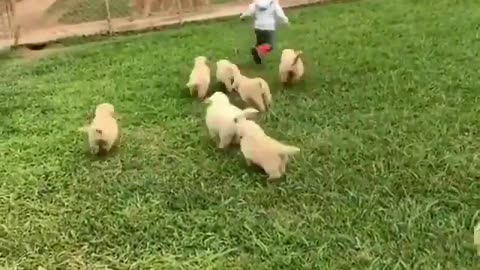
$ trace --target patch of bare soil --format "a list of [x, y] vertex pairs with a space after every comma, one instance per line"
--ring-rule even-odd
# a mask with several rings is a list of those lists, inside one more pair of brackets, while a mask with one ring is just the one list
[[43, 48], [39, 47], [35, 48], [35, 47], [32, 48], [22, 47], [15, 49], [15, 55], [23, 59], [28, 62], [36, 61], [37, 60], [50, 56], [60, 53], [64, 52], [71, 49], [70, 47], [65, 47], [59, 44], [57, 45], [52, 45], [48, 47]]
[[45, 25], [53, 23], [48, 21], [48, 17], [46, 13], [50, 6], [54, 4], [57, 0], [22, 0], [16, 4], [15, 11], [15, 18], [16, 24], [20, 26], [24, 30], [32, 30]]

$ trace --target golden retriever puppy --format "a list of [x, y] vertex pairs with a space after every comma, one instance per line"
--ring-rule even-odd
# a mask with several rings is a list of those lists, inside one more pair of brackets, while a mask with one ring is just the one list
[[234, 81], [232, 87], [237, 91], [244, 102], [251, 103], [258, 108], [262, 112], [266, 111], [271, 105], [272, 101], [272, 97], [269, 86], [266, 81], [259, 77], [253, 78], [249, 78], [243, 75], [235, 64], [231, 65], [233, 72]]
[[227, 96], [221, 92], [216, 92], [204, 101], [209, 105], [206, 112], [206, 117], [205, 119], [209, 134], [212, 139], [219, 138], [218, 148], [223, 149], [234, 142], [239, 142], [236, 130], [234, 119], [243, 117], [248, 118], [255, 116], [258, 112], [258, 110], [251, 108], [247, 108], [242, 110], [231, 104]]
[[259, 125], [253, 121], [242, 117], [238, 117], [234, 119], [237, 129], [237, 133], [240, 138], [240, 149], [248, 165], [255, 164], [263, 168], [268, 175], [269, 180], [277, 179], [283, 176], [286, 172], [286, 167], [289, 157], [299, 152], [301, 150], [296, 147], [283, 144], [267, 135]]
[[115, 114], [114, 107], [111, 103], [102, 103], [96, 107], [95, 116], [93, 120], [90, 125], [82, 128], [80, 130], [87, 133], [90, 147], [91, 154], [97, 154], [101, 151], [108, 152], [117, 141], [119, 133], [119, 129]]
[[197, 56], [194, 61], [194, 66], [190, 74], [189, 81], [186, 85], [189, 89], [192, 96], [193, 96], [195, 90], [197, 91], [197, 95], [199, 99], [204, 99], [207, 95], [210, 82], [210, 69], [207, 63], [207, 58], [204, 56]]
[[295, 51], [292, 49], [283, 49], [281, 56], [281, 62], [279, 65], [279, 73], [281, 82], [285, 84], [287, 83], [296, 82], [300, 80], [303, 76], [304, 72], [304, 66], [301, 57], [303, 53], [302, 51]]
[[224, 84], [228, 92], [231, 92], [233, 89], [232, 85], [233, 83], [233, 70], [232, 65], [233, 65], [229, 60], [223, 59], [216, 62], [216, 80]]

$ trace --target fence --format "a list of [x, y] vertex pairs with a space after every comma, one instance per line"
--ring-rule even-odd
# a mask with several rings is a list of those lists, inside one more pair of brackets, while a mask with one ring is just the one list
[[[110, 34], [127, 31], [135, 31], [168, 26], [186, 22], [232, 16], [242, 12], [250, 0], [0, 0], [0, 13], [2, 18], [0, 26], [0, 48], [28, 44], [41, 44], [56, 40], [77, 36], [85, 36], [103, 34]], [[316, 3], [322, 3], [326, 0], [280, 0], [283, 7], [291, 7]]]

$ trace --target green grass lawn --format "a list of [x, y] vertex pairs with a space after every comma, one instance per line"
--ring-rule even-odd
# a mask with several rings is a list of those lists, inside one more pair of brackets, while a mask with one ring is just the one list
[[[473, 226], [480, 218], [480, 126], [479, 35], [480, 7], [475, 1], [425, 0], [364, 1], [286, 11], [293, 25], [279, 30], [276, 51], [262, 68], [252, 65], [247, 49], [253, 41], [251, 22], [242, 23], [237, 20], [188, 26], [175, 30], [111, 39], [105, 42], [85, 44], [80, 48], [27, 64], [19, 59], [2, 60], [0, 81], [0, 218], [0, 264], [10, 269], [112, 269], [266, 269], [420, 269], [477, 269], [480, 261], [473, 246]], [[213, 61], [226, 56], [238, 63], [247, 75], [260, 75], [270, 83], [274, 99], [273, 110], [258, 120], [268, 133], [279, 140], [301, 147], [302, 151], [289, 166], [287, 180], [277, 186], [265, 185], [266, 176], [259, 170], [248, 168], [238, 150], [219, 151], [209, 139], [204, 122], [205, 105], [192, 99], [184, 87], [195, 56], [205, 54]], [[76, 130], [89, 120], [96, 104], [106, 101], [114, 103], [119, 113], [123, 136], [120, 148], [107, 159], [89, 156], [85, 137]], [[280, 88], [277, 72], [280, 50], [287, 47], [303, 49], [307, 68], [305, 82], [289, 89]], [[240, 48], [240, 55], [233, 56], [234, 47]]]

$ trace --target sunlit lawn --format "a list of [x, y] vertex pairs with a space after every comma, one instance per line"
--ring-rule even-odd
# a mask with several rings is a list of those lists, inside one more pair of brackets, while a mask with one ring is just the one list
[[[253, 41], [251, 24], [233, 20], [221, 23], [206, 23], [163, 32], [113, 39], [106, 42], [84, 44], [81, 48], [30, 63], [13, 59], [2, 63], [0, 82], [0, 264], [10, 269], [119, 269], [349, 269], [456, 269], [478, 269], [480, 262], [473, 246], [473, 227], [480, 217], [480, 182], [479, 178], [480, 120], [479, 39], [480, 5], [474, 1], [425, 0], [421, 1], [394, 0], [386, 1], [365, 0], [352, 3], [307, 8], [288, 12], [292, 25], [279, 30], [276, 50], [263, 67], [253, 66], [247, 50]], [[192, 99], [184, 87], [195, 56], [205, 54], [213, 63], [224, 56], [239, 64], [246, 74], [260, 76], [270, 82], [274, 99], [273, 110], [258, 120], [268, 133], [281, 140], [300, 147], [302, 151], [289, 166], [287, 179], [278, 185], [265, 185], [266, 176], [259, 170], [248, 168], [238, 150], [219, 151], [208, 137], [204, 122], [205, 105]], [[121, 118], [122, 139], [120, 148], [107, 158], [94, 158], [89, 155], [84, 136], [76, 130], [92, 118], [95, 105], [101, 102], [113, 102]], [[287, 47], [303, 49], [307, 68], [306, 82], [288, 89], [279, 86], [277, 72], [280, 50]], [[240, 48], [240, 55], [234, 55], [234, 48]]]

